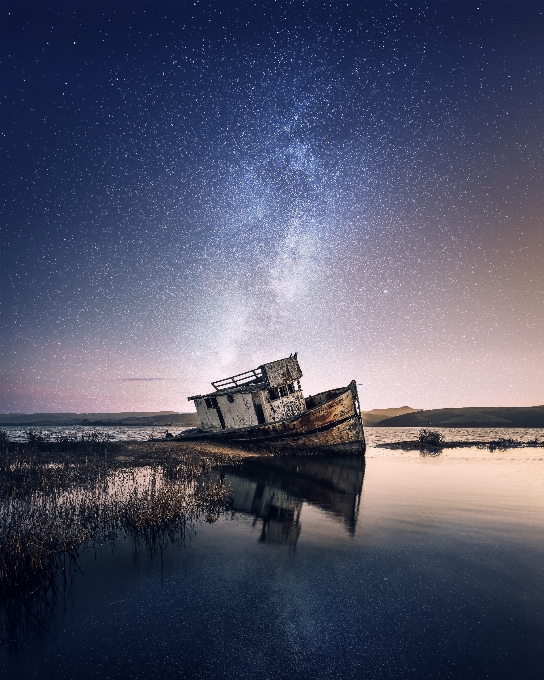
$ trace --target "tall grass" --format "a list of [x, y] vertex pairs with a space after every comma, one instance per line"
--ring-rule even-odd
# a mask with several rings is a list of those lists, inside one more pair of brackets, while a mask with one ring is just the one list
[[182, 534], [187, 524], [203, 516], [214, 519], [229, 502], [226, 487], [210, 475], [213, 465], [212, 461], [197, 455], [175, 456], [166, 452], [161, 461], [139, 467], [128, 466], [113, 455], [116, 445], [97, 437], [76, 441], [50, 442], [31, 434], [25, 444], [10, 443], [5, 435], [0, 433], [0, 597], [6, 599], [22, 592], [31, 592], [51, 580], [66, 560], [76, 560], [80, 549], [115, 541], [122, 536], [130, 536], [137, 544], [142, 542], [151, 547]]

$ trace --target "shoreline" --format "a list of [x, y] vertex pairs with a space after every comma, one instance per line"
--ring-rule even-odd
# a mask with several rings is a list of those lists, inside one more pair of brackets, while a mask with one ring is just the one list
[[544, 441], [533, 440], [524, 442], [510, 439], [497, 439], [499, 440], [481, 441], [482, 440], [470, 441], [466, 440], [462, 441], [450, 442], [444, 441], [437, 445], [425, 444], [415, 440], [396, 442], [386, 442], [374, 444], [374, 448], [385, 448], [395, 450], [404, 450], [408, 451], [413, 450], [434, 451], [438, 452], [444, 449], [465, 448], [473, 448], [494, 450], [498, 449], [502, 450], [520, 448], [544, 448]]

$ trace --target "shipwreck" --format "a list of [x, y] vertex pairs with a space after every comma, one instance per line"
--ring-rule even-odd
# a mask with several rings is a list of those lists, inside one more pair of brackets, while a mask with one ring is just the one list
[[289, 357], [261, 365], [257, 368], [212, 383], [214, 392], [189, 397], [189, 401], [194, 401], [201, 424], [200, 428], [181, 433], [180, 439], [202, 439], [266, 445], [273, 448], [324, 453], [347, 453], [365, 455], [365, 441], [357, 388], [355, 380], [345, 387], [328, 390], [308, 397], [303, 396], [300, 381], [302, 374], [296, 353]]

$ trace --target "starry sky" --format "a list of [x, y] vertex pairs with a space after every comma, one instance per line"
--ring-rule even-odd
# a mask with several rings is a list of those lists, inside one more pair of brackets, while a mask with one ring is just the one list
[[535, 405], [544, 403], [544, 2], [203, 2], [73, 1], [54, 2], [2, 1], [2, 291], [1, 412], [193, 410], [186, 396], [210, 390], [209, 382], [298, 351], [306, 394], [358, 380], [362, 408]]

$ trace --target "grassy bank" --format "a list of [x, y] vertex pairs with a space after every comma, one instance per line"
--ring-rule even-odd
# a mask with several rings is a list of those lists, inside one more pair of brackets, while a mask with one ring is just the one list
[[240, 450], [215, 444], [174, 442], [112, 442], [96, 433], [79, 440], [69, 439], [52, 441], [31, 432], [26, 443], [9, 442], [5, 433], [0, 433], [0, 598], [8, 598], [23, 592], [31, 593], [51, 581], [67, 557], [75, 558], [82, 549], [115, 541], [122, 536], [129, 537], [138, 544], [144, 543], [151, 548], [184, 533], [187, 524], [202, 518], [212, 522], [229, 503], [228, 490], [217, 473], [223, 466], [235, 464], [248, 454]]

